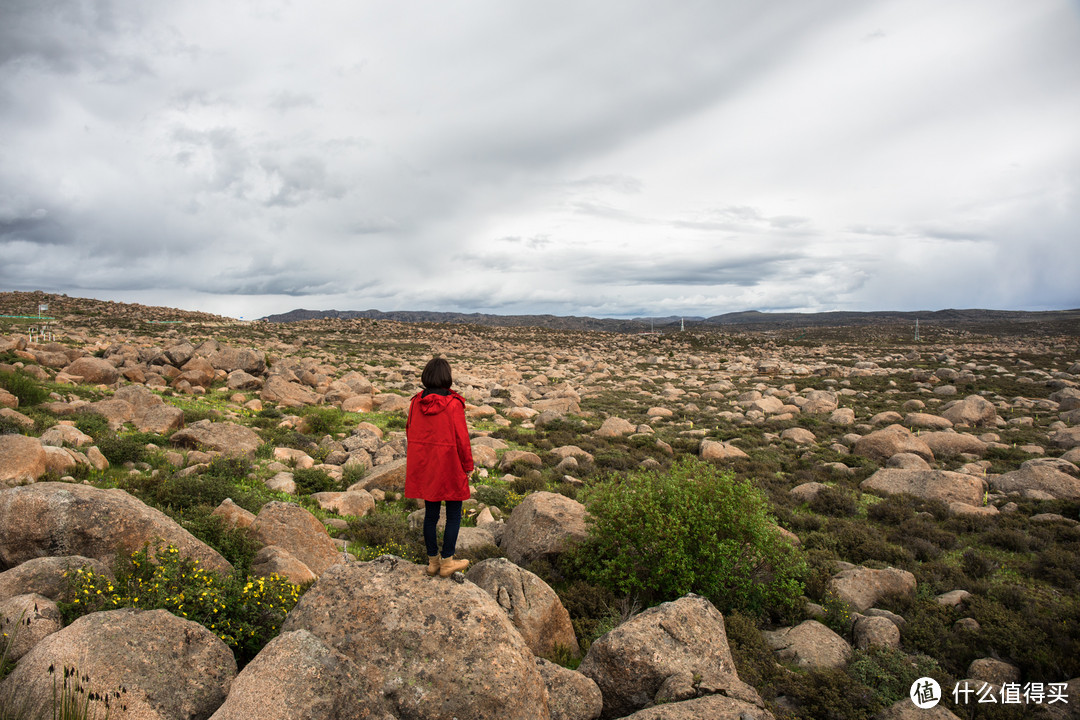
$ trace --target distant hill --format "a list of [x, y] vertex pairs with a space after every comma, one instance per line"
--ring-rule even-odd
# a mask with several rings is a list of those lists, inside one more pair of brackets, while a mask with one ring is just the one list
[[265, 317], [265, 321], [283, 323], [330, 318], [337, 319], [355, 319], [360, 318], [406, 322], [443, 323], [509, 327], [537, 327], [562, 330], [591, 330], [632, 333], [676, 330], [684, 323], [687, 330], [721, 330], [727, 327], [749, 330], [758, 330], [895, 325], [914, 325], [916, 319], [927, 326], [944, 327], [994, 334], [1029, 333], [1036, 329], [1049, 333], [1080, 335], [1080, 309], [1036, 312], [973, 309], [905, 312], [889, 311], [856, 312], [844, 311], [817, 313], [770, 313], [755, 311], [733, 312], [706, 318], [673, 316], [620, 319], [546, 315], [505, 315], [424, 311], [400, 311], [384, 312], [376, 310], [352, 311], [298, 309], [289, 312]]

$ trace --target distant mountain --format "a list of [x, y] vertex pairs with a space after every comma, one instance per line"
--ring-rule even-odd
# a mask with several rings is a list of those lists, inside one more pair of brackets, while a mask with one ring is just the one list
[[590, 330], [632, 333], [675, 330], [685, 325], [686, 330], [721, 330], [726, 327], [754, 330], [895, 325], [914, 325], [916, 319], [927, 326], [946, 327], [989, 333], [1021, 331], [1030, 332], [1035, 325], [1047, 332], [1080, 335], [1080, 309], [1036, 312], [974, 309], [902, 312], [897, 311], [798, 313], [769, 313], [757, 311], [733, 312], [706, 318], [673, 316], [621, 319], [546, 315], [505, 315], [424, 311], [398, 311], [384, 312], [376, 310], [352, 311], [298, 309], [285, 313], [267, 316], [262, 320], [279, 323], [326, 319], [355, 319], [360, 318], [406, 322], [465, 324], [510, 327], [535, 327], [562, 330]]

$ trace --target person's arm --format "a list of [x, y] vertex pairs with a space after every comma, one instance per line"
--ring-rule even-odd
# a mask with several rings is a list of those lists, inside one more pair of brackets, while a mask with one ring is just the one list
[[467, 476], [473, 471], [474, 466], [469, 435], [465, 418], [463, 405], [456, 405], [457, 409], [455, 413], [454, 425], [457, 450], [462, 469]]

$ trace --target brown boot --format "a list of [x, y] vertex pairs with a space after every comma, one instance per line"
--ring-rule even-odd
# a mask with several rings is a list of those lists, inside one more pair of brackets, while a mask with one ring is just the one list
[[450, 577], [454, 572], [463, 571], [469, 566], [469, 560], [465, 559], [455, 559], [452, 555], [450, 558], [441, 558], [441, 566], [439, 570], [439, 575], [445, 578]]
[[440, 573], [440, 554], [435, 556], [428, 556], [428, 564], [426, 570], [428, 575], [433, 577]]

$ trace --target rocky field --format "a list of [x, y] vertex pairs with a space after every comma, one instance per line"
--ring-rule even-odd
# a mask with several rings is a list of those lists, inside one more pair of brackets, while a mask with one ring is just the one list
[[[29, 293], [2, 293], [0, 314], [21, 315], [47, 301], [52, 323], [0, 317], [0, 720], [50, 715], [54, 695], [71, 694], [115, 718], [730, 718], [1079, 717], [1080, 691], [1080, 343], [1077, 334], [992, 337], [956, 328], [921, 327], [918, 343], [906, 327], [829, 327], [632, 334], [342, 319], [244, 323], [199, 313]], [[425, 362], [438, 353], [449, 359], [466, 406], [477, 468], [458, 546], [471, 568], [449, 579], [426, 577], [417, 505], [404, 497], [405, 413]], [[918, 677], [937, 680], [943, 700], [933, 711], [916, 710], [907, 694]]]

